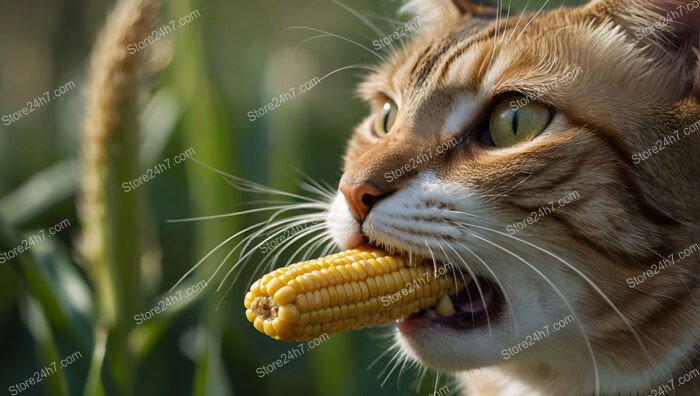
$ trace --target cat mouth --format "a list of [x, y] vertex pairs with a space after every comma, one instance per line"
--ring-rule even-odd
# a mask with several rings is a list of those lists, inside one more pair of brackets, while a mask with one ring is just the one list
[[[465, 276], [466, 282], [469, 282], [468, 286], [455, 295], [443, 297], [435, 306], [428, 308], [396, 321], [397, 327], [402, 334], [409, 336], [417, 331], [438, 326], [461, 332], [490, 328], [498, 319], [503, 309], [504, 300], [502, 292], [498, 286], [486, 278], [478, 277], [474, 280]], [[456, 279], [462, 280], [462, 274], [455, 273]]]
[[[453, 266], [431, 260], [424, 260], [430, 264], [434, 264], [436, 268], [445, 270], [445, 276], [455, 279], [455, 282], [461, 282], [468, 285], [456, 294], [443, 296], [433, 307], [422, 310], [396, 321], [397, 327], [401, 333], [407, 336], [419, 330], [438, 326], [462, 332], [480, 329], [487, 329], [497, 321], [504, 308], [504, 302], [503, 293], [496, 283], [484, 277], [479, 276], [471, 277], [463, 271]], [[374, 245], [363, 236], [364, 245], [370, 246]]]

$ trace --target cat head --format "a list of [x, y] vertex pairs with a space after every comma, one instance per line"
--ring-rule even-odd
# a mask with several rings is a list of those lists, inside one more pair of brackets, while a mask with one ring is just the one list
[[[700, 10], [689, 10], [685, 2], [665, 0], [599, 0], [580, 7], [512, 14], [475, 1], [419, 1], [405, 5], [415, 16], [398, 30], [411, 32], [411, 42], [399, 43], [400, 35], [393, 32], [378, 41], [381, 51], [391, 55], [359, 87], [371, 110], [349, 139], [339, 191], [328, 214], [328, 227], [342, 249], [366, 243], [427, 259], [451, 269], [456, 281], [471, 285], [454, 303], [460, 317], [442, 317], [429, 311], [397, 323], [396, 339], [405, 354], [432, 368], [455, 371], [498, 365], [559, 388], [593, 391], [598, 373], [602, 389], [612, 392], [653, 385], [681, 363], [698, 344], [696, 302], [700, 255], [692, 246], [699, 241], [700, 147], [700, 73], [698, 65]], [[513, 348], [546, 329], [548, 338], [525, 347]], [[649, 276], [648, 271], [663, 259], [676, 261]], [[575, 373], [578, 379], [563, 383], [553, 380]]]

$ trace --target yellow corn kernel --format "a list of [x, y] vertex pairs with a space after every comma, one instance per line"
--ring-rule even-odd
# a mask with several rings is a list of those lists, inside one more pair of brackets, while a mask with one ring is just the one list
[[326, 334], [374, 326], [380, 326], [436, 305], [444, 296], [456, 294], [464, 288], [463, 282], [455, 283], [450, 273], [435, 278], [432, 265], [424, 264], [410, 265], [400, 256], [392, 256], [381, 250], [362, 247], [276, 269], [253, 284], [244, 299], [246, 317], [258, 331], [276, 339], [288, 341], [304, 341]]

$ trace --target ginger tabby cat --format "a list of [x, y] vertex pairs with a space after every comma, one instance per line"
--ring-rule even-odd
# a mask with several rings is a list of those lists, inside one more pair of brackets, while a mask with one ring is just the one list
[[371, 114], [356, 128], [347, 149], [339, 191], [328, 214], [327, 224], [337, 244], [346, 249], [365, 242], [458, 268], [454, 279], [471, 284], [466, 293], [454, 299], [451, 315], [427, 310], [397, 323], [396, 340], [403, 357], [439, 370], [457, 373], [466, 395], [653, 395], [673, 385], [672, 395], [700, 395], [700, 313], [698, 308], [700, 284], [700, 69], [699, 65], [700, 11], [691, 0], [597, 0], [583, 6], [512, 14], [474, 1], [410, 0], [405, 8], [419, 17], [441, 8], [440, 15], [425, 24], [360, 86], [361, 95], [371, 104]]

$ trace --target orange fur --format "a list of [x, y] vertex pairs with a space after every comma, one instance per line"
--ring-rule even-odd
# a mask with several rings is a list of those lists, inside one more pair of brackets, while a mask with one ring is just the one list
[[[651, 362], [624, 321], [583, 280], [569, 273], [567, 280], [580, 286], [580, 296], [572, 293], [601, 367], [614, 368], [624, 373], [651, 372], [647, 381], [619, 385], [621, 394], [648, 394], [652, 385], [699, 367], [700, 313], [697, 306], [700, 288], [700, 253], [664, 271], [635, 288], [626, 287], [625, 280], [643, 272], [660, 259], [700, 241], [700, 130], [644, 161], [634, 164], [633, 155], [655, 145], [656, 141], [700, 120], [699, 9], [638, 39], [640, 29], [654, 23], [679, 1], [599, 0], [579, 8], [562, 8], [540, 13], [496, 19], [494, 10], [468, 2], [412, 1], [407, 8], [421, 12], [445, 5], [450, 14], [430, 25], [366, 79], [359, 92], [372, 104], [373, 111], [351, 137], [345, 157], [343, 181], [350, 184], [369, 182], [388, 193], [403, 191], [419, 172], [433, 171], [442, 182], [466, 186], [494, 198], [491, 202], [501, 215], [516, 222], [549, 202], [577, 190], [582, 198], [542, 220], [536, 227], [540, 238], [580, 259], [573, 264], [598, 285], [640, 332]], [[541, 136], [521, 146], [505, 149], [484, 148], [471, 137], [481, 124], [493, 99], [506, 92], [536, 92], [554, 76], [562, 76], [578, 67], [582, 72], [568, 84], [544, 92], [540, 100], [557, 111], [553, 122]], [[544, 394], [572, 394], [591, 390], [590, 367], [580, 367], [580, 379], [569, 378], [550, 362], [531, 356], [507, 362], [495, 361], [493, 365]], [[465, 143], [396, 180], [387, 181], [385, 174], [456, 135]], [[451, 134], [441, 129], [456, 99], [466, 94], [474, 98], [476, 109], [463, 130]], [[390, 134], [380, 138], [370, 131], [385, 96], [394, 99], [400, 111]], [[677, 389], [677, 394], [700, 395], [700, 378]], [[668, 354], [677, 349], [677, 356], [663, 363], [654, 359]], [[474, 389], [501, 389], [489, 379], [490, 385], [470, 385]], [[602, 389], [611, 389], [619, 384], [603, 384]]]

